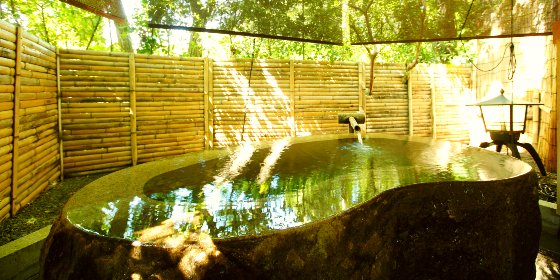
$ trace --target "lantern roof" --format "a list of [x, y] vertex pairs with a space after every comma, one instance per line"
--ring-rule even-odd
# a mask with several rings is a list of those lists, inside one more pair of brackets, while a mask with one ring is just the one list
[[542, 105], [542, 103], [537, 103], [526, 101], [521, 100], [513, 101], [505, 96], [504, 97], [504, 92], [502, 88], [501, 93], [501, 94], [492, 98], [472, 104], [471, 106], [491, 106], [512, 105], [528, 105], [526, 106], [535, 105]]

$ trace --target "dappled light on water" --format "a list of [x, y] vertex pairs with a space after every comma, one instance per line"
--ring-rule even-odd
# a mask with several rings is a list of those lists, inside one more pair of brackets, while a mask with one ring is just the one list
[[142, 187], [143, 191], [130, 197], [106, 201], [97, 201], [90, 205], [82, 205], [68, 211], [68, 219], [80, 228], [97, 234], [147, 242], [160, 243], [172, 247], [191, 239], [206, 236], [214, 238], [260, 235], [325, 219], [363, 203], [385, 191], [402, 186], [432, 182], [493, 180], [521, 173], [525, 165], [513, 165], [510, 157], [496, 157], [494, 152], [483, 153], [478, 149], [447, 143], [430, 143], [366, 137], [361, 145], [355, 138], [348, 138], [294, 144], [287, 140], [280, 140], [263, 147], [247, 145], [238, 148], [231, 155], [204, 160], [200, 158], [198, 162], [160, 174], [146, 181]]

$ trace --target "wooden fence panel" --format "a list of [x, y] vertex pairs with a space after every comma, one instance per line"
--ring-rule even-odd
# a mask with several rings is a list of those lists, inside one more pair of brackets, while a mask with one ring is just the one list
[[474, 94], [470, 89], [471, 79], [471, 71], [470, 67], [459, 66], [431, 65], [420, 64], [415, 67], [410, 76], [410, 81], [413, 88], [413, 115], [414, 129], [413, 134], [417, 136], [432, 137], [444, 140], [456, 141], [465, 143], [469, 143], [469, 127], [476, 121], [476, 114], [473, 107], [466, 107], [467, 104], [476, 102]]
[[270, 60], [265, 61], [253, 60], [239, 60], [213, 62], [213, 110], [214, 142], [215, 146], [225, 146], [238, 144], [244, 141], [258, 141], [270, 139], [275, 139], [291, 135], [292, 128], [291, 115], [290, 84], [290, 62]]
[[57, 116], [56, 49], [33, 35], [4, 22], [0, 22], [0, 47], [2, 54], [0, 58], [0, 220], [15, 214], [24, 206], [33, 200], [53, 182], [57, 179], [60, 174], [57, 132]]
[[50, 183], [56, 181], [60, 174], [58, 142], [58, 124], [56, 64], [56, 48], [26, 32], [23, 32], [22, 53], [22, 65], [20, 82], [21, 86], [18, 99], [19, 105], [19, 131], [17, 160], [18, 175], [17, 194], [15, 201], [16, 210], [32, 201], [44, 190], [48, 187]]
[[97, 172], [106, 172], [116, 170], [131, 164], [130, 118], [129, 65], [129, 54], [86, 51], [66, 50], [60, 50], [61, 67], [61, 91], [64, 162], [64, 173], [71, 175], [80, 175]]
[[[373, 91], [366, 96], [366, 108], [367, 112], [366, 116], [367, 128], [367, 133], [387, 133], [391, 134], [404, 135], [408, 134], [408, 101], [407, 86], [404, 82], [405, 67], [401, 64], [381, 64], [375, 65], [374, 74]], [[370, 68], [368, 64], [365, 66], [364, 83], [368, 89], [370, 80]]]
[[11, 204], [11, 198], [10, 200], [12, 181], [13, 134], [14, 104], [14, 86], [16, 43], [15, 45], [16, 31], [15, 26], [0, 22], [0, 32], [3, 36], [0, 40], [0, 48], [2, 52], [0, 59], [0, 221], [10, 216]]
[[294, 102], [295, 108], [295, 120], [297, 135], [333, 134], [340, 133], [348, 133], [348, 125], [338, 123], [338, 113], [351, 113], [359, 111], [359, 97], [358, 93], [359, 85], [359, 72], [358, 63], [332, 62], [298, 61], [294, 66], [295, 98]]
[[136, 71], [136, 99], [138, 146], [138, 162], [145, 162], [204, 149], [204, 60], [199, 58], [164, 57], [157, 56], [136, 55], [135, 59]]
[[534, 111], [536, 111], [536, 117], [532, 121], [538, 121], [533, 133], [536, 134], [537, 142], [537, 151], [541, 158], [546, 168], [549, 172], [557, 172], [557, 131], [558, 127], [556, 113], [557, 115], [557, 88], [556, 81], [558, 80], [557, 75], [560, 75], [553, 69], [558, 69], [557, 65], [558, 61], [556, 54], [556, 48], [552, 41], [550, 35], [546, 42], [546, 60], [542, 68], [547, 69], [542, 78], [541, 88], [536, 91], [534, 102], [542, 103], [543, 105], [538, 107], [534, 106]]
[[467, 143], [469, 143], [469, 126], [473, 126], [477, 122], [475, 107], [465, 106], [475, 102], [476, 98], [474, 92], [470, 90], [471, 86], [471, 73], [472, 71], [470, 67], [464, 67], [439, 65], [440, 66], [431, 66], [434, 74], [434, 90], [436, 93], [436, 106], [435, 111], [437, 116], [436, 121], [437, 133], [436, 137], [439, 139]]
[[417, 65], [410, 75], [409, 82], [412, 87], [413, 93], [412, 100], [413, 108], [412, 106], [413, 118], [412, 116], [413, 124], [413, 135], [423, 137], [433, 137], [433, 114], [432, 106], [433, 104], [432, 95], [434, 92], [435, 85], [432, 84], [433, 80], [433, 72], [429, 66], [423, 65]]

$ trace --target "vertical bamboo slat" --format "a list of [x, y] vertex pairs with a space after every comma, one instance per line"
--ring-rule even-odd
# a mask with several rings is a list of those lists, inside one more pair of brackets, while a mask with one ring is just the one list
[[[363, 113], [365, 116], [365, 121], [367, 122], [367, 105], [365, 93], [364, 88], [364, 66], [363, 62], [360, 61], [358, 64], [358, 87], [357, 89], [359, 97], [359, 112]], [[361, 129], [363, 132], [367, 132], [367, 123], [366, 123], [362, 125], [360, 125]]]
[[130, 118], [131, 148], [131, 152], [132, 164], [133, 166], [137, 165], [138, 159], [137, 136], [137, 127], [136, 104], [136, 87], [135, 56], [133, 52], [129, 56], [129, 76], [130, 82], [129, 80], [130, 102]]
[[13, 131], [12, 170], [11, 205], [11, 216], [14, 217], [18, 209], [16, 202], [18, 194], [18, 163], [19, 141], [19, 117], [20, 106], [19, 102], [21, 87], [21, 79], [22, 53], [22, 44], [23, 32], [22, 27], [18, 26], [16, 30], [16, 51], [14, 83], [13, 114]]
[[412, 79], [409, 78], [407, 82], [407, 86], [408, 104], [408, 133], [410, 136], [414, 135], [414, 131], [413, 104], [413, 88], [412, 90], [413, 84]]
[[[366, 112], [367, 105], [365, 93], [366, 95], [365, 88], [365, 81], [364, 74], [365, 76], [364, 67], [364, 63], [360, 61], [358, 64], [358, 93], [360, 97], [360, 100], [359, 111], [366, 113]], [[364, 127], [366, 126], [368, 125], [364, 125]], [[367, 120], [367, 115], [366, 118]]]
[[297, 130], [296, 124], [295, 117], [295, 71], [294, 61], [290, 59], [289, 81], [290, 79], [290, 118], [291, 136], [295, 138]]
[[64, 160], [63, 153], [64, 155], [63, 145], [63, 141], [62, 118], [61, 91], [60, 80], [60, 60], [59, 49], [57, 46], [56, 51], [56, 57], [57, 69], [56, 73], [57, 85], [57, 98], [58, 132], [58, 142], [59, 148], [60, 176], [60, 180], [64, 180]]
[[[555, 45], [556, 57], [556, 75], [555, 79], [556, 89], [556, 119], [556, 148], [560, 147], [560, 129], [557, 127], [560, 122], [560, 61], [560, 21], [556, 21], [553, 25], [553, 44]], [[556, 210], [557, 214], [560, 214], [560, 195], [557, 195], [557, 208]], [[556, 155], [557, 170], [560, 166], [560, 159], [557, 155], [557, 151], [554, 151]], [[557, 194], [560, 194], [560, 182], [557, 181]]]
[[437, 104], [436, 103], [437, 96], [436, 89], [434, 83], [434, 73], [433, 66], [431, 66], [429, 70], [430, 80], [429, 82], [430, 84], [431, 108], [432, 128], [432, 138], [436, 139], [437, 137], [437, 112], [436, 108]]
[[213, 75], [214, 71], [213, 60], [209, 58], [208, 65], [208, 120], [208, 144], [211, 150], [214, 146], [214, 104]]
[[211, 135], [210, 120], [210, 108], [209, 104], [210, 102], [209, 93], [210, 71], [209, 66], [210, 68], [209, 58], [205, 58], [204, 61], [204, 124], [205, 138], [204, 136], [205, 149], [209, 149], [212, 145], [211, 138], [210, 133]]

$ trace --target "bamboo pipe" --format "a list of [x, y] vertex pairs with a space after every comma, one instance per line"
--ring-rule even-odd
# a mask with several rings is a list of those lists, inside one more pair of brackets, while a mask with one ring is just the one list
[[365, 114], [361, 113], [339, 113], [338, 116], [338, 124], [349, 124], [349, 131], [350, 133], [354, 133], [356, 131], [360, 131], [361, 129], [359, 125], [360, 122], [361, 124], [365, 123]]

